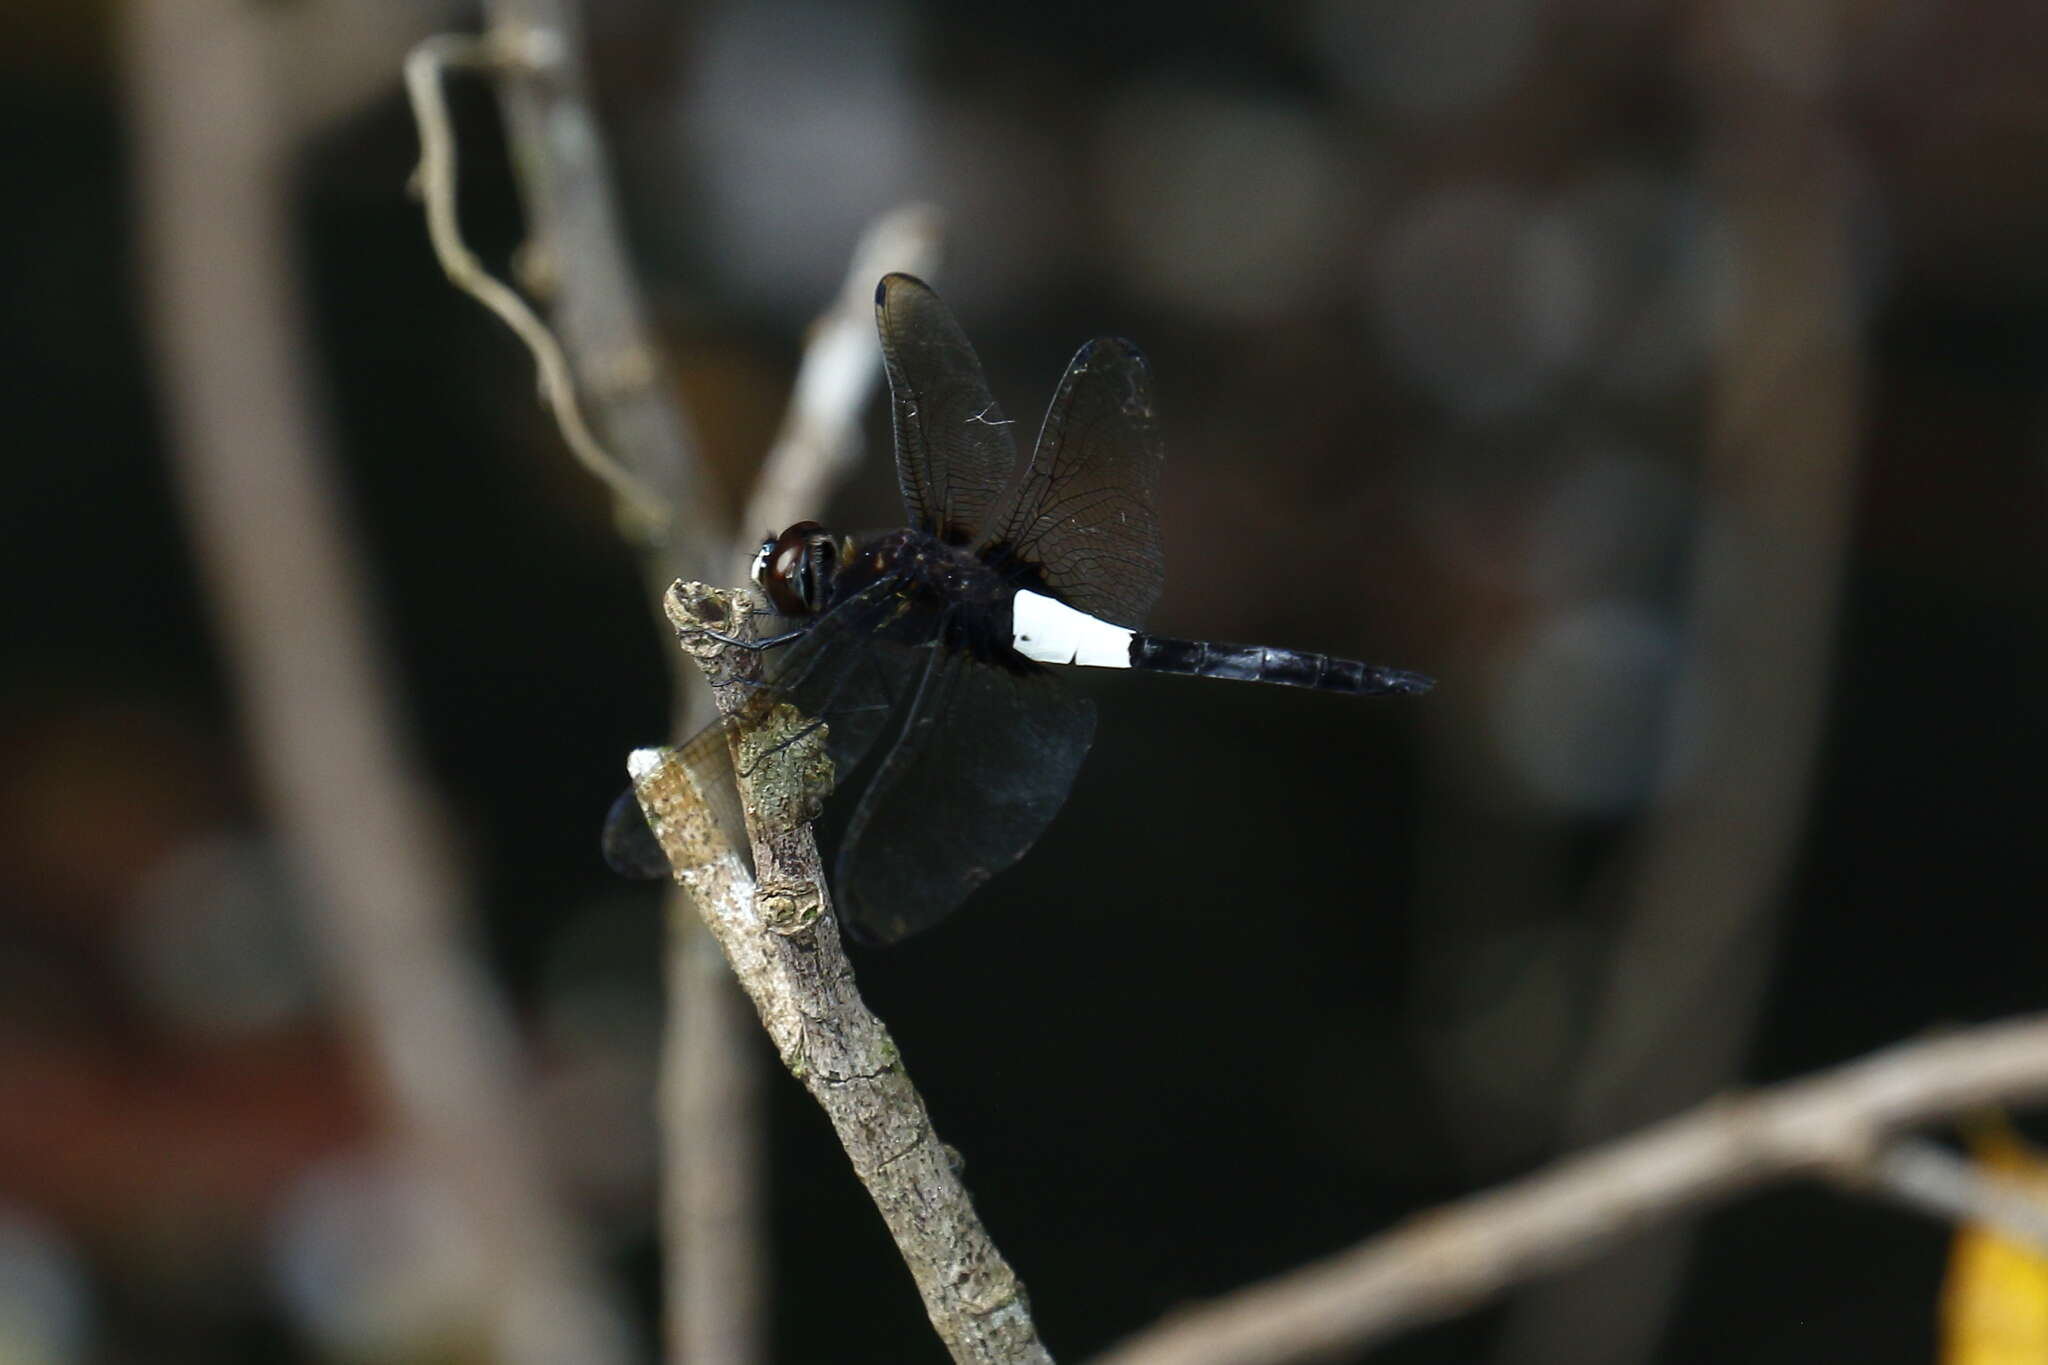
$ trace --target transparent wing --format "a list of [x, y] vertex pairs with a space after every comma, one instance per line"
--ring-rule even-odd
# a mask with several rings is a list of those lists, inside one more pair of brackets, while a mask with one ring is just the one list
[[[723, 718], [700, 731], [682, 745], [658, 749], [661, 764], [679, 764], [690, 771], [692, 786], [702, 797], [720, 832], [752, 870], [751, 851], [733, 775], [727, 735], [731, 722]], [[634, 788], [630, 786], [611, 804], [601, 836], [601, 849], [606, 862], [620, 875], [642, 879], [667, 878], [672, 874], [671, 866], [641, 807]]]
[[899, 486], [914, 527], [956, 544], [967, 544], [983, 526], [987, 512], [1017, 469], [1017, 453], [1009, 423], [989, 393], [979, 359], [948, 309], [930, 288], [910, 275], [891, 274], [882, 278], [876, 294], [877, 324], [892, 401], [894, 439]]
[[1047, 585], [1073, 605], [1122, 626], [1141, 627], [1164, 583], [1163, 547], [1155, 507], [1164, 458], [1163, 441], [1155, 414], [1149, 368], [1142, 354], [1128, 341], [1106, 337], [1086, 344], [1073, 358], [1049, 408], [1032, 459], [1006, 491], [976, 548], [1000, 566], [1009, 559], [1040, 567]]
[[666, 878], [671, 875], [671, 868], [666, 856], [646, 819], [633, 787], [628, 786], [613, 802], [606, 815], [600, 840], [601, 851], [607, 865], [618, 875], [636, 879]]
[[[827, 726], [826, 748], [838, 776], [850, 774], [870, 751], [914, 685], [926, 655], [922, 650], [876, 636], [877, 627], [895, 611], [889, 583], [879, 583], [814, 621], [799, 639], [771, 651], [762, 688], [764, 705], [785, 701]], [[685, 763], [712, 808], [713, 816], [746, 857], [750, 852], [734, 781], [728, 735], [735, 721], [722, 717], [679, 746], [662, 750], [664, 762]], [[670, 866], [630, 786], [612, 803], [599, 842], [606, 862], [620, 875], [638, 878], [667, 878]]]
[[958, 907], [976, 888], [1020, 859], [1032, 847], [1065, 800], [1093, 737], [1093, 704], [1068, 692], [1045, 670], [1023, 673], [976, 665], [950, 650], [932, 649], [891, 745], [883, 753], [840, 842], [833, 887], [842, 922], [864, 938], [890, 943], [931, 926]]
[[884, 580], [840, 603], [810, 625], [802, 637], [771, 652], [765, 669], [768, 700], [789, 702], [805, 715], [828, 725], [827, 750], [842, 781], [865, 759], [911, 691], [923, 667], [929, 635], [918, 630], [924, 624], [936, 630], [938, 619], [900, 613], [894, 583]]

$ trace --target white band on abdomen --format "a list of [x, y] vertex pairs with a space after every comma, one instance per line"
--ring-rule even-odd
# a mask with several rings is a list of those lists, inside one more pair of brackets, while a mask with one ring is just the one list
[[1133, 630], [1108, 623], [1041, 594], [1019, 589], [1013, 602], [1013, 646], [1023, 656], [1045, 663], [1112, 668], [1129, 668]]

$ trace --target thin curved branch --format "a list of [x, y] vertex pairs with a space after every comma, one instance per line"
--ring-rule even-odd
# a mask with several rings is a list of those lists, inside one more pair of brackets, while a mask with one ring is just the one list
[[489, 273], [463, 240], [456, 212], [456, 150], [442, 89], [442, 76], [447, 69], [497, 70], [512, 60], [509, 41], [497, 36], [479, 38], [444, 33], [424, 40], [412, 49], [405, 62], [405, 82], [422, 144], [416, 182], [425, 202], [430, 238], [438, 261], [451, 282], [499, 317], [524, 343], [534, 358], [545, 402], [554, 413], [565, 440], [578, 461], [612, 490], [623, 511], [650, 534], [666, 526], [672, 513], [666, 502], [605, 448], [585, 422], [568, 359], [552, 331], [517, 292]]
[[[723, 772], [702, 778], [688, 766], [643, 749], [630, 765], [637, 792], [657, 837], [725, 952], [786, 1066], [821, 1105], [913, 1275], [931, 1322], [955, 1360], [983, 1365], [1050, 1365], [1051, 1357], [1038, 1340], [1021, 1284], [983, 1227], [886, 1029], [861, 1001], [832, 916], [818, 853], [807, 823], [773, 813], [804, 804], [782, 774], [771, 787], [767, 763], [732, 765], [751, 774], [738, 783], [756, 872], [752, 877], [711, 812], [717, 804], [699, 783], [723, 780]], [[678, 583], [664, 603], [685, 648], [704, 667], [723, 715], [739, 718], [731, 736], [737, 746], [758, 721], [749, 709], [763, 693], [748, 684], [758, 661], [750, 651], [707, 639], [703, 629], [744, 636], [751, 608], [746, 595]]]
[[1908, 1193], [1885, 1173], [1888, 1139], [1907, 1130], [1997, 1104], [2019, 1105], [2048, 1099], [2048, 1012], [1897, 1046], [1810, 1078], [1707, 1104], [1661, 1124], [1513, 1183], [1446, 1205], [1334, 1256], [1177, 1314], [1099, 1358], [1094, 1365], [1254, 1365], [1321, 1360], [1380, 1341], [1402, 1330], [1453, 1315], [1520, 1281], [1578, 1263], [1683, 1210], [1794, 1177], [1820, 1177], [1855, 1192], [1883, 1191], [1945, 1216], [1955, 1211]]

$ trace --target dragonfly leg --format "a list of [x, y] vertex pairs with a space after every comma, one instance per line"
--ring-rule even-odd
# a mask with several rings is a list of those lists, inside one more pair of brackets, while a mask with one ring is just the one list
[[729, 635], [706, 627], [692, 627], [686, 632], [692, 636], [708, 639], [723, 645], [755, 651], [760, 651], [790, 643], [806, 635], [808, 630], [798, 629], [763, 638], [746, 638]]

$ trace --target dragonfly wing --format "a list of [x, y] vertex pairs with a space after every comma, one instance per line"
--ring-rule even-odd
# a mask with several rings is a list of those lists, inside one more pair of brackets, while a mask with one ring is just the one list
[[1017, 467], [1016, 447], [1008, 422], [988, 390], [980, 361], [949, 309], [927, 285], [906, 274], [889, 274], [879, 283], [876, 300], [878, 330], [891, 394], [896, 462], [900, 489], [914, 526], [958, 545], [971, 541]]
[[[650, 750], [659, 764], [680, 766], [687, 771], [689, 783], [713, 819], [721, 837], [736, 850], [751, 871], [751, 852], [731, 764], [729, 736], [733, 721], [722, 717], [679, 746], [664, 746]], [[634, 787], [629, 786], [614, 802], [606, 817], [600, 845], [607, 863], [622, 876], [647, 879], [671, 877], [672, 868], [660, 842], [646, 818]]]
[[861, 937], [890, 943], [929, 927], [954, 910], [980, 885], [1018, 861], [1035, 843], [1065, 800], [1094, 734], [1093, 704], [1069, 692], [1046, 670], [1019, 672], [975, 664], [964, 656], [936, 648], [846, 828], [836, 862], [834, 889], [843, 922]]
[[[800, 743], [809, 735], [808, 722], [822, 721], [835, 775], [853, 772], [875, 743], [917, 679], [926, 652], [877, 635], [877, 627], [895, 611], [891, 585], [882, 582], [842, 603], [813, 622], [798, 639], [771, 651], [755, 723], [767, 718], [773, 706], [787, 702], [803, 717], [789, 734], [789, 743]], [[726, 716], [680, 746], [657, 750], [661, 762], [685, 764], [722, 830], [742, 851], [749, 848], [733, 777], [729, 737], [736, 720]], [[668, 862], [630, 787], [614, 802], [606, 818], [600, 844], [606, 860], [617, 873], [635, 878], [669, 877]], [[771, 753], [781, 741], [767, 740]]]
[[1036, 566], [1053, 592], [1074, 606], [1119, 625], [1140, 627], [1164, 585], [1164, 554], [1155, 508], [1164, 459], [1163, 437], [1155, 414], [1149, 365], [1132, 342], [1105, 337], [1084, 345], [1072, 360], [1051, 403], [1032, 457], [999, 501], [977, 549], [998, 566], [1008, 559]]

